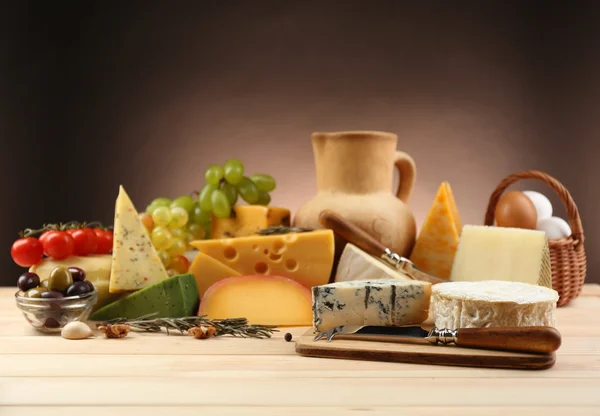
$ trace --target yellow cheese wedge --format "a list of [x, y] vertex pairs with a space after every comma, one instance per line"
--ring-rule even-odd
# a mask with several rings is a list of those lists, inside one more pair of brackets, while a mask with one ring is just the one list
[[238, 272], [215, 259], [203, 253], [197, 253], [188, 271], [195, 276], [200, 298], [202, 297], [207, 289], [216, 282], [229, 277], [240, 276]]
[[306, 232], [264, 236], [260, 235], [216, 240], [198, 240], [190, 242], [193, 247], [219, 261], [243, 275], [254, 275], [258, 274], [283, 276], [295, 280], [308, 288], [328, 283], [334, 260], [334, 236], [332, 230], [317, 230]]
[[87, 256], [71, 256], [61, 260], [56, 260], [49, 258], [45, 258], [35, 265], [31, 266], [29, 271], [37, 274], [41, 280], [47, 279], [54, 268], [59, 267], [77, 267], [83, 270], [86, 274], [86, 279], [94, 285], [98, 291], [98, 299], [96, 304], [93, 309], [94, 311], [105, 305], [121, 298], [124, 294], [113, 294], [109, 293], [109, 284], [112, 259], [112, 255], [102, 255], [94, 254]]
[[270, 207], [258, 205], [240, 205], [232, 208], [232, 215], [228, 218], [219, 218], [213, 215], [212, 221], [211, 236], [212, 239], [230, 238], [247, 236], [256, 234], [259, 230], [274, 226], [290, 226], [290, 219], [291, 215], [288, 209], [276, 207]]
[[454, 198], [449, 183], [443, 182], [439, 188], [413, 249], [410, 260], [423, 271], [438, 277], [448, 279], [451, 273], [454, 258], [457, 248], [462, 226]]
[[140, 220], [134, 205], [121, 185], [116, 203], [114, 225], [113, 256], [109, 289], [110, 293], [115, 293], [138, 290], [160, 282], [169, 277], [151, 241], [149, 234]]
[[290, 279], [277, 276], [259, 276], [249, 276], [233, 277], [219, 281], [209, 288], [201, 300], [198, 315], [205, 315], [212, 319], [221, 319], [245, 317], [251, 325], [304, 326], [312, 325], [312, 297], [309, 289]]

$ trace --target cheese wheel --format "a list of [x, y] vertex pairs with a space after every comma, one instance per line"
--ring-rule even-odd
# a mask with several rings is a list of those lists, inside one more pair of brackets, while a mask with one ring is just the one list
[[556, 306], [559, 296], [555, 290], [537, 285], [518, 282], [496, 281], [481, 281], [477, 282], [451, 282], [434, 285], [432, 289], [432, 311], [436, 328], [445, 329], [499, 327], [555, 326], [555, 314]]

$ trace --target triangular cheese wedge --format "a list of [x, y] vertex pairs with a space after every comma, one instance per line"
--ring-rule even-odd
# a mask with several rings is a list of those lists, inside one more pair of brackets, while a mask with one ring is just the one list
[[435, 198], [418, 237], [411, 255], [410, 260], [424, 272], [442, 278], [449, 278], [451, 273], [454, 258], [457, 248], [462, 226], [454, 198], [449, 183], [443, 182], [439, 188]]
[[135, 291], [154, 284], [166, 279], [168, 275], [151, 241], [149, 234], [140, 220], [137, 212], [130, 198], [121, 185], [116, 202], [114, 224], [114, 233], [113, 250], [109, 292], [114, 293]]

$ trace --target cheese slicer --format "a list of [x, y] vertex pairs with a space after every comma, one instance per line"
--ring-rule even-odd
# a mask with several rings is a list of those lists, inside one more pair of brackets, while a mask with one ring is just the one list
[[551, 353], [557, 350], [561, 344], [561, 335], [554, 327], [503, 327], [444, 329], [434, 328], [428, 331], [419, 326], [384, 327], [370, 326], [346, 325], [348, 326], [339, 326], [327, 331], [320, 332], [314, 337], [315, 342], [323, 338], [330, 342], [334, 337], [341, 339], [366, 341], [406, 343], [412, 342], [425, 343], [436, 345], [454, 345], [461, 347], [533, 353]]
[[330, 210], [322, 210], [319, 216], [319, 221], [322, 226], [332, 230], [339, 235], [369, 254], [374, 256], [382, 260], [386, 264], [415, 280], [427, 281], [433, 284], [449, 281], [448, 280], [433, 276], [422, 271], [408, 259], [401, 256], [387, 248], [366, 232], [348, 221], [338, 214]]

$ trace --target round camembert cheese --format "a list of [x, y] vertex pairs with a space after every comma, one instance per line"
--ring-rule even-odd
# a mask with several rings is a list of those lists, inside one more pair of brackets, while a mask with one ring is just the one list
[[432, 310], [436, 328], [444, 329], [502, 327], [555, 326], [555, 314], [556, 306], [559, 296], [555, 290], [537, 285], [517, 282], [497, 281], [481, 281], [477, 282], [450, 282], [437, 284], [432, 287]]

